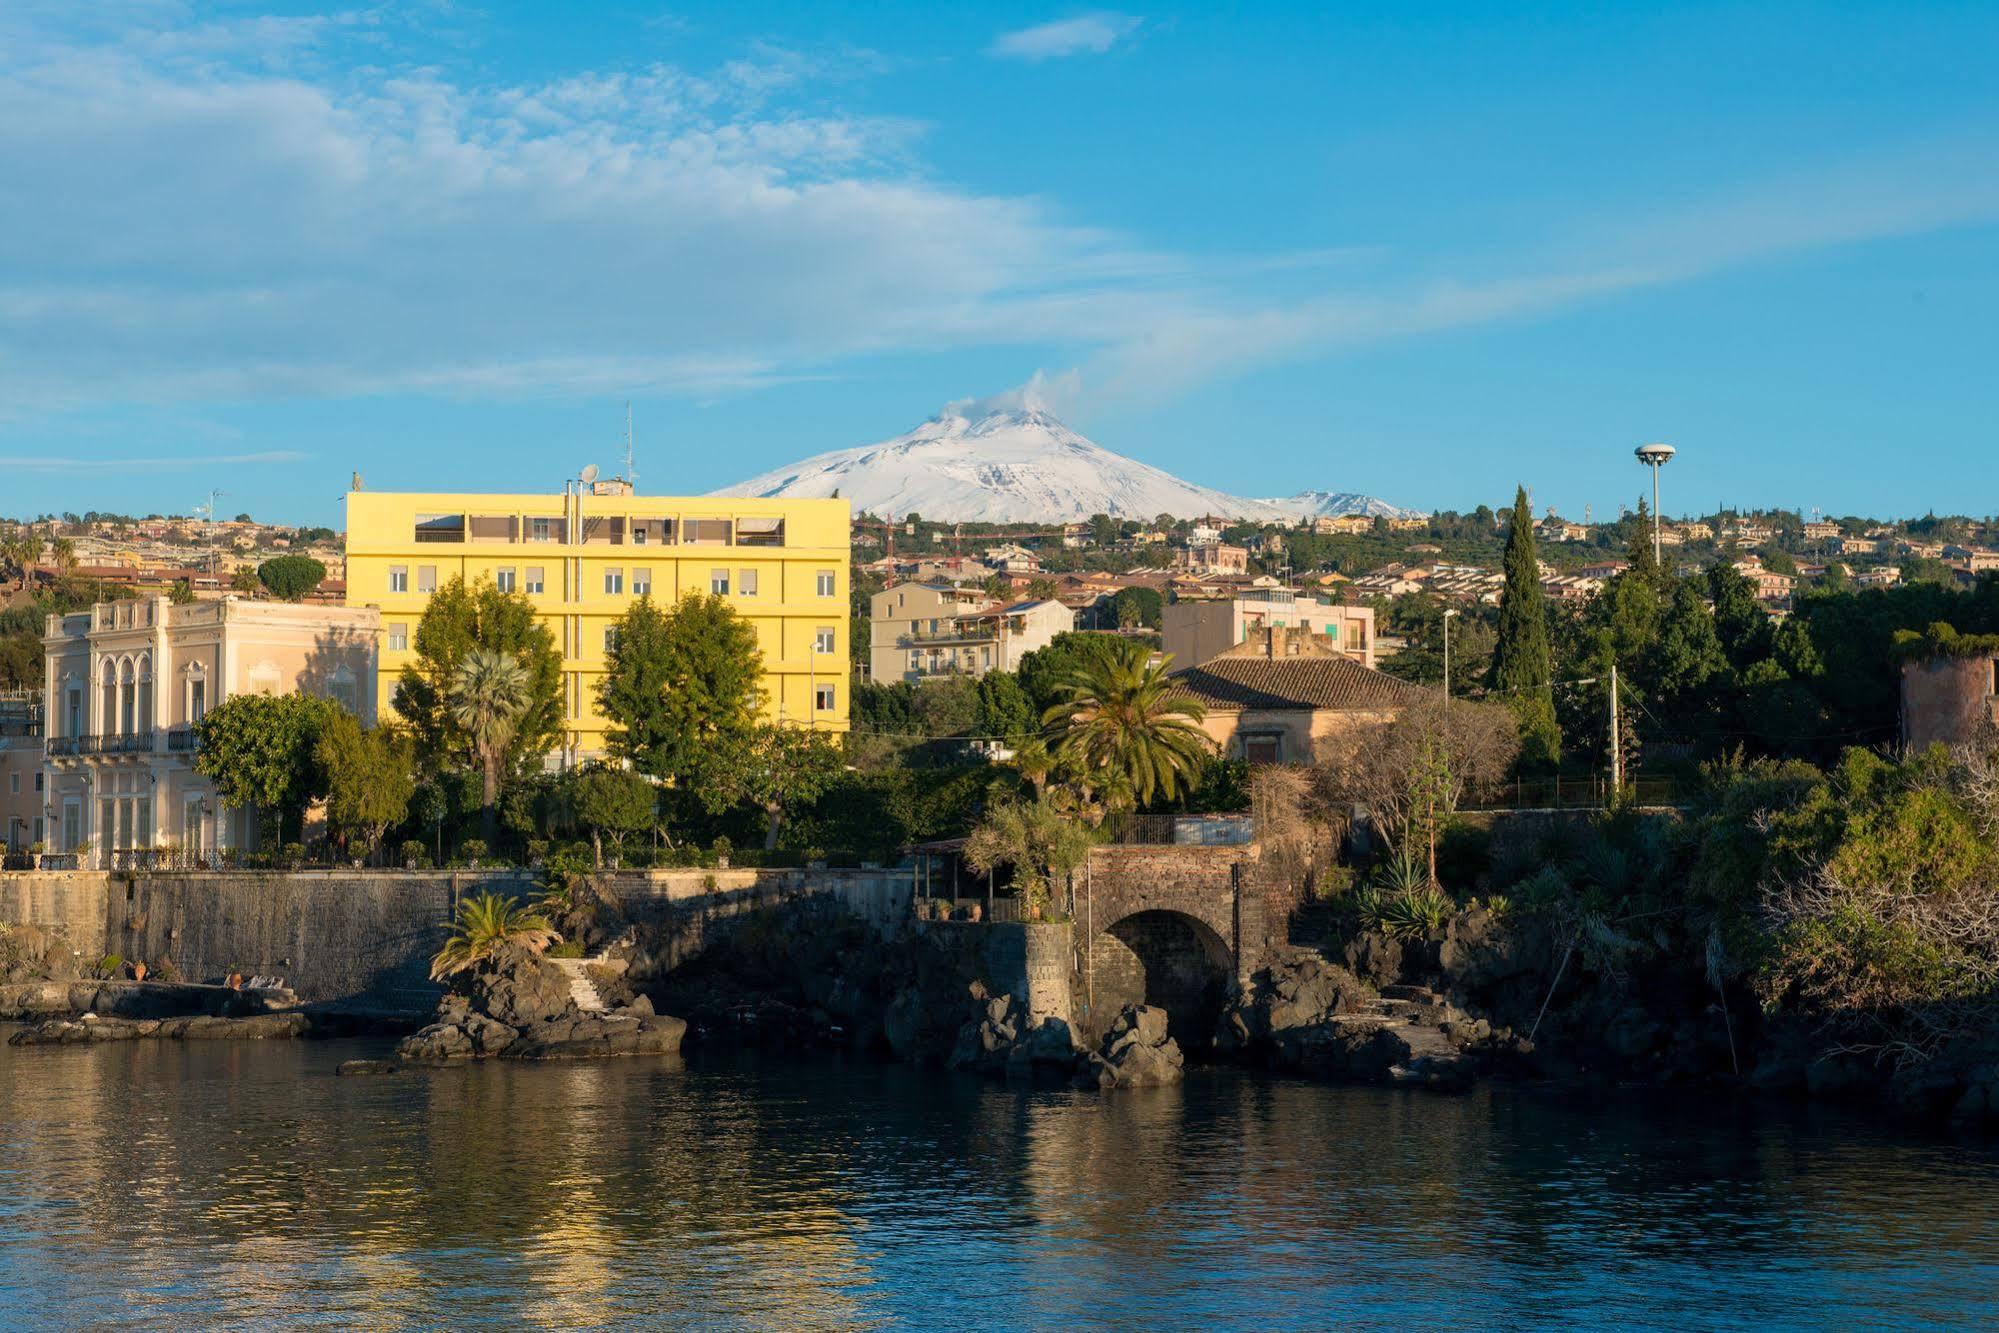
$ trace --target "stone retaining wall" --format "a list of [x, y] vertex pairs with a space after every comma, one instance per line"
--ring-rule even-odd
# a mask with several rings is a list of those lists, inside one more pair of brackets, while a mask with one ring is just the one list
[[74, 951], [93, 962], [104, 956], [108, 874], [100, 871], [35, 871], [0, 873], [0, 925], [32, 925], [46, 933], [66, 940]]
[[412, 1010], [429, 1008], [441, 991], [428, 977], [429, 960], [443, 943], [458, 897], [492, 890], [523, 895], [533, 890], [532, 878], [519, 871], [441, 872], [255, 872], [115, 874], [110, 878], [106, 931], [107, 950], [154, 966], [169, 958], [188, 981], [216, 980], [233, 971], [282, 977], [306, 1002], [341, 1000]]

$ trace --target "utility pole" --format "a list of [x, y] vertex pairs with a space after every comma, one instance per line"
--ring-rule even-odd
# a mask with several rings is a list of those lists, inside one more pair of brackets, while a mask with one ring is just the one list
[[1443, 707], [1447, 714], [1451, 693], [1450, 660], [1450, 622], [1458, 613], [1455, 608], [1447, 608], [1442, 612], [1443, 626], [1443, 688], [1444, 696]]
[[1622, 776], [1622, 761], [1618, 706], [1618, 675], [1617, 664], [1613, 661], [1610, 668], [1609, 685], [1609, 736], [1612, 796], [1614, 800], [1621, 792]]

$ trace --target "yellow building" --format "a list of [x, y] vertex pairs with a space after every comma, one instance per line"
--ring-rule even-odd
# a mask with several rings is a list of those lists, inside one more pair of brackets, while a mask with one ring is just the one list
[[596, 710], [596, 692], [617, 620], [644, 594], [665, 605], [693, 593], [720, 593], [756, 627], [772, 718], [839, 732], [848, 728], [850, 507], [847, 501], [641, 496], [623, 481], [601, 481], [549, 495], [353, 492], [346, 496], [346, 603], [382, 611], [381, 708], [384, 717], [431, 592], [455, 576], [522, 594], [539, 610], [564, 659], [564, 712], [570, 723], [563, 758], [569, 762], [602, 751], [605, 723]]

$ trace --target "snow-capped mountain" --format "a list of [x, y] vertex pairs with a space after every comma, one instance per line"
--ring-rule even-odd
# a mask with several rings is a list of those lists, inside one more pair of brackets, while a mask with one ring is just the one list
[[1422, 511], [1401, 508], [1375, 497], [1356, 492], [1308, 490], [1286, 498], [1265, 500], [1261, 502], [1301, 517], [1335, 517], [1354, 516], [1396, 518], [1425, 518]]
[[[1150, 519], [1161, 513], [1190, 518], [1204, 515], [1282, 521], [1304, 513], [1287, 502], [1252, 500], [1193, 484], [1100, 447], [1034, 405], [987, 410], [956, 404], [908, 433], [883, 443], [822, 454], [714, 492], [718, 495], [823, 499], [837, 494], [851, 502], [855, 511], [899, 516], [911, 513], [947, 522], [1078, 522], [1100, 513], [1120, 518]], [[1343, 496], [1339, 499], [1381, 507], [1364, 512], [1403, 513], [1367, 496]]]

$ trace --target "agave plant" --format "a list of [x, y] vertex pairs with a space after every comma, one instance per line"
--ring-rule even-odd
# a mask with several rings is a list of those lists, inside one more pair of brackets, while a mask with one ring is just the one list
[[1421, 888], [1392, 895], [1384, 906], [1378, 927], [1391, 938], [1403, 941], [1419, 939], [1441, 928], [1451, 916], [1454, 906], [1450, 898], [1435, 886], [1427, 884]]
[[538, 954], [561, 938], [547, 917], [539, 912], [522, 907], [513, 899], [489, 892], [464, 898], [457, 909], [454, 933], [435, 956], [431, 968], [432, 979], [441, 981], [474, 967], [506, 945], [516, 945]]
[[1411, 849], [1405, 848], [1376, 868], [1374, 874], [1374, 884], [1386, 894], [1393, 895], [1415, 892], [1431, 886], [1432, 882], [1427, 866]]

